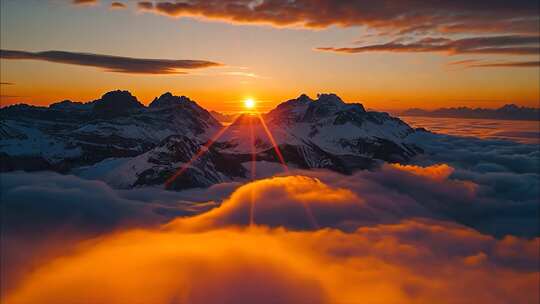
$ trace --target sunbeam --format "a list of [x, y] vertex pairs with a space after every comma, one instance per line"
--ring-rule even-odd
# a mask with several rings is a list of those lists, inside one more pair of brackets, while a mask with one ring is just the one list
[[[255, 180], [256, 176], [256, 152], [255, 139], [253, 123], [253, 115], [250, 115], [249, 118], [250, 134], [251, 156], [251, 177], [252, 181]], [[254, 190], [252, 190], [250, 196], [250, 225], [254, 225], [255, 224], [254, 215], [255, 209]]]
[[280, 150], [272, 134], [266, 124], [261, 114], [257, 113], [259, 119], [263, 128], [269, 139], [277, 155], [279, 160], [283, 167], [286, 172], [288, 171], [288, 167]]
[[[264, 120], [264, 119], [260, 113], [257, 113], [259, 119], [264, 130], [272, 144], [273, 147], [285, 171], [288, 172], [288, 167], [280, 150], [278, 145]], [[306, 203], [302, 203], [306, 213], [308, 219], [313, 228], [318, 229], [319, 227], [318, 223], [311, 209]], [[254, 208], [252, 203], [252, 214]], [[255, 215], [251, 215], [252, 217]]]
[[[209, 149], [214, 143], [216, 141], [225, 133], [232, 124], [225, 126], [210, 139], [206, 144], [202, 146], [200, 150], [186, 163], [172, 176], [165, 182], [165, 189], [169, 188], [171, 183], [180, 176], [197, 160], [206, 153]], [[233, 120], [234, 122], [239, 115], [236, 115]]]
[[253, 115], [249, 115], [250, 136], [251, 154], [251, 177], [253, 181], [256, 177], [256, 155], [255, 136], [253, 124]]

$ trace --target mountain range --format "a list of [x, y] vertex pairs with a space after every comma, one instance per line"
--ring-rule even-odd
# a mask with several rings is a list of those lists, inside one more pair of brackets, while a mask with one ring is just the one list
[[426, 110], [415, 108], [406, 110], [400, 114], [404, 116], [414, 116], [437, 117], [462, 118], [490, 119], [511, 120], [540, 120], [540, 109], [538, 108], [521, 107], [514, 104], [508, 104], [496, 109], [474, 108], [463, 107], [451, 108], [442, 108], [434, 110]]
[[176, 190], [195, 187], [206, 187], [220, 182], [245, 180], [287, 167], [306, 169], [324, 168], [347, 174], [356, 170], [372, 168], [383, 162], [405, 162], [423, 151], [405, 139], [416, 130], [399, 119], [382, 112], [366, 111], [362, 105], [346, 103], [335, 94], [319, 94], [316, 100], [304, 95], [280, 104], [268, 113], [243, 113], [238, 115], [225, 127], [212, 114], [187, 97], [166, 93], [155, 99], [147, 106], [142, 105], [129, 91], [113, 91], [105, 94], [99, 99], [86, 103], [64, 101], [42, 107], [19, 104], [0, 109], [0, 171], [24, 170], [29, 171], [50, 170], [104, 181], [117, 188], [129, 188], [141, 186], [165, 186], [169, 189]]

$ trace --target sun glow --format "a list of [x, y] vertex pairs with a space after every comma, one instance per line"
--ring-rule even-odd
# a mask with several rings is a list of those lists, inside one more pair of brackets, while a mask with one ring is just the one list
[[246, 109], [250, 110], [254, 109], [256, 104], [254, 100], [251, 98], [247, 98], [249, 99], [244, 100], [244, 105]]

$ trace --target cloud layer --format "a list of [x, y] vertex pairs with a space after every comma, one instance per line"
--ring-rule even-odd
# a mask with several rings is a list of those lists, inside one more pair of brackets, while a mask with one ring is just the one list
[[[246, 226], [243, 219], [231, 215], [246, 214], [253, 199], [244, 193], [253, 187], [263, 191], [257, 198], [257, 205], [263, 208], [262, 219], [289, 215], [283, 211], [291, 211], [294, 222], [296, 208], [306, 202], [315, 210], [329, 210], [334, 203], [338, 211], [326, 216], [343, 215], [355, 209], [354, 195], [348, 191], [326, 185], [309, 178], [291, 176], [262, 181], [242, 187], [214, 211], [213, 221], [208, 221], [207, 214], [181, 219], [160, 228], [139, 229], [104, 236], [79, 245], [71, 253], [45, 263], [29, 274], [2, 298], [8, 303], [61, 302], [130, 303], [134, 302], [155, 303], [287, 303], [416, 302], [460, 303], [464, 299], [485, 303], [530, 303], [538, 300], [537, 272], [538, 262], [537, 241], [509, 237], [497, 239], [453, 223], [433, 220], [405, 220], [394, 223], [364, 226], [348, 232], [331, 228], [296, 231], [280, 227]], [[309, 183], [309, 188], [290, 186], [300, 182]], [[287, 202], [276, 203], [274, 199], [284, 198], [286, 193]]]
[[186, 72], [180, 70], [191, 69], [196, 69], [220, 66], [223, 64], [202, 60], [181, 60], [159, 59], [147, 59], [107, 55], [87, 53], [82, 53], [63, 51], [55, 51], [33, 52], [14, 50], [0, 50], [0, 59], [23, 60], [38, 60], [59, 63], [94, 67], [103, 69], [110, 72], [137, 74], [185, 74]]
[[2, 303], [54, 303], [77, 302], [110, 303], [330, 303], [463, 303], [464, 299], [480, 303], [535, 303], [539, 301], [538, 277], [539, 273], [538, 231], [539, 163], [537, 145], [419, 133], [412, 139], [425, 149], [425, 158], [417, 159], [414, 165], [385, 164], [377, 170], [360, 172], [348, 177], [325, 171], [291, 171], [285, 175], [266, 178], [246, 184], [232, 183], [177, 193], [154, 188], [115, 190], [102, 183], [54, 173], [3, 173], [1, 185], [2, 225]]
[[538, 33], [538, 5], [536, 1], [523, 0], [510, 2], [501, 0], [491, 1], [397, 1], [385, 0], [376, 2], [365, 0], [342, 1], [324, 0], [313, 1], [307, 0], [275, 0], [271, 1], [231, 0], [219, 0], [203, 1], [196, 0], [192, 1], [140, 1], [138, 6], [144, 10], [175, 17], [191, 16], [222, 20], [238, 23], [264, 23], [279, 26], [302, 26], [310, 28], [322, 28], [334, 25], [343, 26], [365, 26], [385, 31], [392, 31], [400, 33], [433, 31], [440, 32], [465, 32], [469, 33], [490, 32]]

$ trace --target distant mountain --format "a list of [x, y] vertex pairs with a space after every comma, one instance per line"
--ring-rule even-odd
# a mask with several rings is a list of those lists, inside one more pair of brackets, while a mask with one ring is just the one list
[[433, 110], [425, 110], [416, 108], [407, 110], [401, 113], [401, 115], [408, 116], [444, 117], [457, 118], [497, 119], [506, 120], [540, 120], [540, 108], [534, 108], [522, 107], [512, 104], [508, 104], [498, 109], [470, 108], [466, 107], [450, 108], [444, 108]]
[[[64, 101], [45, 107], [38, 107], [21, 104], [0, 109], [0, 162], [2, 171], [23, 170], [50, 170], [103, 180], [115, 187], [126, 188], [148, 185], [162, 185], [169, 179], [168, 188], [175, 189], [209, 186], [216, 183], [248, 178], [253, 153], [259, 165], [279, 167], [282, 158], [288, 166], [306, 169], [325, 168], [344, 173], [350, 173], [358, 169], [370, 168], [384, 161], [405, 162], [422, 150], [406, 142], [406, 138], [415, 131], [404, 122], [385, 113], [366, 111], [361, 104], [346, 104], [335, 94], [321, 94], [314, 100], [305, 95], [285, 102], [266, 114], [242, 114], [225, 129], [212, 114], [187, 97], [166, 93], [157, 98], [147, 107], [143, 105], [127, 91], [113, 91], [105, 94], [98, 100], [87, 103]], [[226, 130], [211, 146], [204, 146], [221, 130]], [[183, 173], [170, 180], [183, 167]]]
[[221, 122], [229, 123], [233, 121], [235, 117], [235, 115], [224, 114], [216, 111], [211, 110], [213, 111], [210, 111], [211, 115], [216, 119]]

